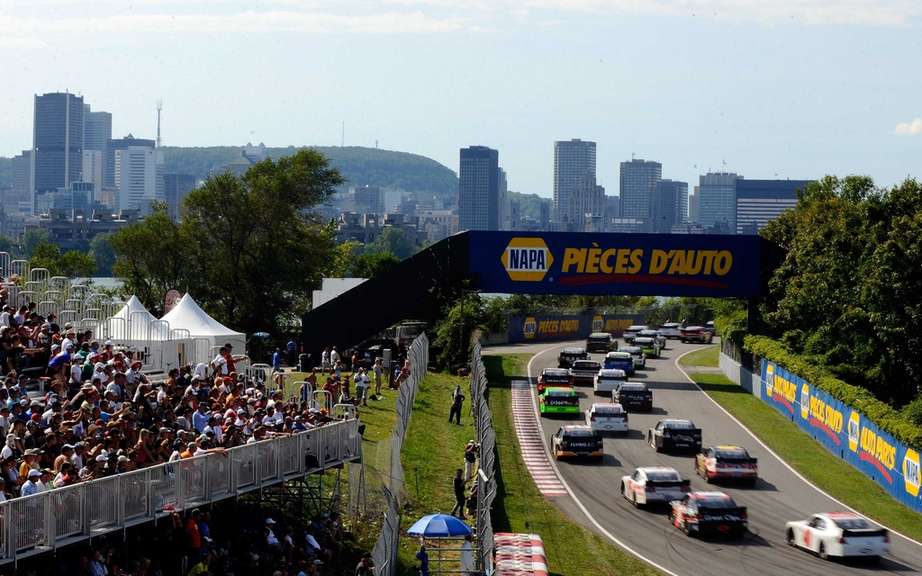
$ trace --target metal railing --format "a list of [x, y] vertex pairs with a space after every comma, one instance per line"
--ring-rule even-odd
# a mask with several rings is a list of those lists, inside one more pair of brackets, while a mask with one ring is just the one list
[[361, 447], [358, 420], [353, 419], [333, 423], [294, 435], [265, 440], [227, 450], [111, 476], [0, 503], [0, 563], [12, 562], [32, 555], [54, 550], [58, 547], [153, 520], [172, 513], [233, 497], [319, 471], [359, 458]]
[[492, 416], [487, 400], [488, 381], [485, 368], [481, 357], [481, 343], [477, 340], [473, 343], [471, 362], [471, 410], [476, 432], [479, 449], [479, 470], [477, 476], [477, 510], [475, 523], [478, 565], [483, 572], [491, 573], [493, 568], [494, 542], [491, 515], [492, 507], [497, 491], [495, 476], [495, 454], [496, 437], [492, 421]]
[[395, 408], [398, 416], [391, 440], [390, 459], [387, 485], [382, 487], [386, 504], [381, 533], [372, 551], [376, 575], [381, 576], [395, 576], [397, 567], [396, 563], [400, 533], [400, 512], [403, 504], [404, 488], [404, 471], [401, 461], [402, 445], [408, 429], [411, 412], [419, 386], [427, 370], [429, 359], [429, 342], [426, 334], [421, 334], [412, 343], [407, 353], [407, 358], [410, 362], [410, 375], [400, 385]]

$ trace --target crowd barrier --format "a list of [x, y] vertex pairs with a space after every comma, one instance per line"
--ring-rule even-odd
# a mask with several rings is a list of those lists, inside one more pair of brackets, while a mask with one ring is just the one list
[[400, 534], [400, 515], [404, 494], [404, 471], [401, 461], [402, 446], [409, 424], [411, 412], [420, 383], [426, 372], [429, 360], [429, 342], [426, 334], [421, 334], [412, 343], [407, 352], [407, 358], [410, 363], [410, 375], [400, 386], [396, 406], [397, 419], [391, 441], [390, 459], [387, 485], [382, 487], [386, 504], [381, 533], [372, 551], [376, 574], [380, 576], [395, 576], [397, 572], [397, 556]]
[[479, 449], [479, 469], [477, 477], [477, 510], [475, 522], [478, 566], [481, 571], [488, 574], [493, 573], [494, 539], [491, 515], [492, 507], [497, 491], [495, 476], [496, 437], [492, 421], [492, 416], [487, 399], [488, 381], [485, 368], [481, 357], [481, 345], [479, 340], [474, 342], [471, 361], [471, 407]]
[[306, 475], [359, 458], [361, 447], [358, 420], [352, 419], [333, 423], [295, 435], [270, 439], [227, 450], [111, 476], [0, 503], [0, 563], [12, 562], [32, 555], [55, 550], [59, 547], [154, 520], [163, 516], [244, 494], [251, 491]]

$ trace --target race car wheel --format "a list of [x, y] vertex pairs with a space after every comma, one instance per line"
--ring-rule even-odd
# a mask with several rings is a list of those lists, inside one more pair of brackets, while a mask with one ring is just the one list
[[788, 545], [792, 547], [796, 545], [795, 537], [794, 536], [794, 532], [792, 529], [788, 529], [786, 533], [786, 541]]
[[818, 555], [821, 559], [826, 560], [828, 560], [828, 555], [826, 552], [825, 547], [823, 542], [820, 542], [818, 550]]

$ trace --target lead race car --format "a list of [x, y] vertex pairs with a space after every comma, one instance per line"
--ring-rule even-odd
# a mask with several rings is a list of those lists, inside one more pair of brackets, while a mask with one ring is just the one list
[[889, 552], [890, 538], [887, 530], [874, 525], [860, 515], [850, 512], [816, 513], [807, 520], [786, 523], [786, 540], [789, 545], [801, 548], [814, 553], [824, 559], [831, 557], [868, 557], [877, 558]]

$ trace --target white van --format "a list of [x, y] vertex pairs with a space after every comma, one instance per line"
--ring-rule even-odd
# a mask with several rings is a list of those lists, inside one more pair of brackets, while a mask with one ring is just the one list
[[620, 369], [600, 369], [594, 379], [594, 394], [610, 396], [612, 391], [618, 386], [626, 382], [627, 378], [625, 372]]
[[586, 421], [593, 431], [603, 432], [628, 432], [628, 414], [620, 404], [612, 403], [595, 403], [587, 412]]

